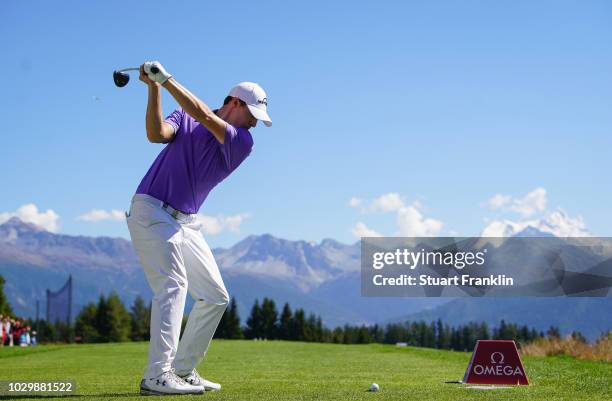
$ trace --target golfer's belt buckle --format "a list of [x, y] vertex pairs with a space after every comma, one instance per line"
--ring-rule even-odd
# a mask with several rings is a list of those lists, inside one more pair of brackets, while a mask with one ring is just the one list
[[182, 213], [168, 204], [169, 203], [163, 203], [162, 208], [168, 213], [175, 219]]

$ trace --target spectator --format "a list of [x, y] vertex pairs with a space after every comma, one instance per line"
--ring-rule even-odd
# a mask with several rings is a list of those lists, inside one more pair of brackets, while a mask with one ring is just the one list
[[27, 325], [25, 330], [26, 332], [26, 343], [29, 347], [31, 344], [31, 326]]
[[30, 340], [31, 342], [30, 333], [30, 326], [26, 326], [21, 328], [20, 335], [20, 346], [22, 347], [26, 347], [30, 346]]
[[15, 319], [14, 325], [13, 326], [12, 335], [13, 345], [18, 346], [20, 345], [21, 339], [21, 334], [23, 330], [21, 326], [21, 322], [19, 319]]
[[8, 339], [7, 345], [9, 346], [13, 346], [12, 328], [12, 324], [14, 323], [13, 319], [11, 319], [7, 318], [7, 320], [5, 324], [5, 328], [7, 333]]
[[7, 339], [7, 335], [5, 329], [5, 320], [6, 318], [2, 315], [0, 315], [0, 347], [3, 347]]
[[2, 315], [0, 313], [0, 346], [18, 346], [25, 347], [37, 345], [36, 331], [33, 331], [31, 326], [26, 324], [25, 320], [17, 318], [13, 319], [8, 316]]

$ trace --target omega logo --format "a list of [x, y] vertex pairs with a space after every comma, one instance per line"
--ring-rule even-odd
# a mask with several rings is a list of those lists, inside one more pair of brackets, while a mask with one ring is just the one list
[[517, 365], [514, 369], [511, 365], [504, 365], [504, 357], [503, 353], [499, 352], [493, 352], [490, 359], [492, 365], [485, 366], [481, 365], [474, 365], [473, 372], [477, 375], [482, 375], [505, 376], [513, 376], [517, 375], [524, 376], [520, 369]]
[[[504, 355], [500, 352], [495, 352], [491, 354], [491, 363], [496, 364], [496, 363], [503, 364], [504, 362]], [[499, 355], [499, 361], [496, 361], [495, 355]]]

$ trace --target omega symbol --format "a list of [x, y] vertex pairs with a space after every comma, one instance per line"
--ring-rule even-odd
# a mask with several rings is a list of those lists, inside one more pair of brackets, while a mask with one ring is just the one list
[[[491, 354], [491, 363], [495, 364], [500, 363], [498, 364], [503, 364], [504, 362], [504, 355], [500, 352], [495, 352]], [[496, 361], [496, 355], [499, 355], [498, 361]]]

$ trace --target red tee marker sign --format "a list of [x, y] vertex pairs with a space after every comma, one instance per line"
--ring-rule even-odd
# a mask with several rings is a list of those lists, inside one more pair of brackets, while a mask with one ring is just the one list
[[514, 341], [508, 340], [479, 340], [473, 353], [463, 379], [463, 383], [480, 384], [489, 384], [528, 385], [529, 383]]

